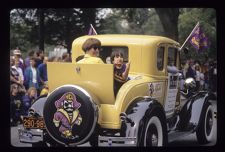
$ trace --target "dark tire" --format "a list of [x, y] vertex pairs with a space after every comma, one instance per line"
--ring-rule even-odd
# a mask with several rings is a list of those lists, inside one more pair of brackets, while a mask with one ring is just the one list
[[161, 111], [154, 111], [147, 115], [147, 120], [146, 118], [144, 127], [143, 131], [142, 142], [141, 146], [142, 145], [146, 147], [147, 146], [166, 146], [168, 141], [167, 135], [166, 120], [161, 114], [160, 116]]
[[33, 143], [32, 142], [32, 147], [48, 147], [47, 143], [40, 141], [41, 142]]
[[207, 102], [204, 106], [202, 112], [201, 117], [198, 128], [197, 127], [196, 133], [197, 139], [199, 143], [200, 144], [204, 144], [208, 143], [212, 140], [213, 132], [213, 125], [215, 121], [214, 122], [213, 114], [213, 110], [211, 105], [207, 100]]

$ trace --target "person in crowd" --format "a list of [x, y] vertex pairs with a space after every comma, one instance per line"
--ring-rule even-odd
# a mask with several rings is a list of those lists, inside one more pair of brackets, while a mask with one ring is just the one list
[[65, 52], [62, 54], [62, 62], [71, 62], [70, 55], [69, 53]]
[[200, 90], [204, 90], [205, 81], [204, 78], [204, 74], [201, 70], [200, 75]]
[[200, 72], [200, 68], [199, 64], [196, 64], [195, 66], [196, 76], [195, 74], [196, 87], [196, 91], [199, 91], [200, 89], [200, 77], [201, 73]]
[[122, 52], [118, 50], [114, 51], [113, 51], [111, 55], [111, 60], [114, 66], [114, 92], [115, 98], [120, 88], [124, 83], [128, 81], [128, 75], [130, 67], [130, 63], [125, 64], [123, 61], [123, 56], [124, 56]]
[[83, 45], [82, 48], [85, 53], [84, 58], [78, 61], [77, 63], [81, 63], [96, 64], [103, 64], [105, 63], [101, 60], [102, 59], [97, 56], [99, 56], [99, 52], [101, 47], [101, 43], [100, 40], [99, 40], [95, 38], [90, 38], [86, 40]]
[[185, 80], [187, 78], [186, 75], [187, 72], [189, 67], [189, 60], [186, 60], [185, 64], [183, 68], [184, 73], [183, 71], [184, 76]]
[[15, 61], [13, 57], [10, 57], [10, 85], [16, 83], [16, 84], [20, 84], [21, 83], [19, 79], [19, 75], [18, 71], [14, 68], [11, 68], [15, 65]]
[[168, 59], [167, 70], [170, 74], [171, 73], [175, 74], [179, 72], [178, 68], [175, 66], [173, 61], [169, 58]]
[[15, 83], [10, 86], [10, 120], [11, 126], [15, 126], [21, 123], [22, 122], [22, 118], [23, 110], [22, 112], [23, 107], [22, 100], [22, 96], [18, 93], [19, 89], [18, 84]]
[[29, 51], [28, 56], [25, 60], [25, 68], [29, 67], [30, 65], [30, 58], [33, 57], [34, 57], [35, 52], [36, 51], [33, 50]]
[[54, 56], [50, 58], [49, 61], [50, 62], [61, 62], [62, 61], [61, 57]]
[[217, 61], [215, 60], [210, 62], [209, 73], [209, 89], [213, 92], [217, 92]]
[[191, 78], [195, 79], [196, 72], [195, 71], [194, 67], [194, 63], [192, 59], [190, 59], [189, 62], [189, 66], [186, 73], [186, 78], [192, 77]]
[[180, 90], [184, 90], [184, 81], [185, 83], [184, 69], [185, 63], [181, 63], [181, 68], [180, 66], [179, 72], [181, 73], [180, 82]]
[[28, 90], [26, 95], [22, 97], [24, 98], [22, 98], [23, 104], [23, 115], [27, 116], [28, 115], [28, 111], [31, 106], [31, 105], [37, 97], [37, 91], [34, 87], [30, 87]]
[[40, 93], [40, 96], [47, 95], [49, 91], [48, 84], [47, 82], [46, 82], [43, 87]]
[[48, 58], [49, 57], [45, 56], [43, 62], [44, 63], [41, 63], [38, 67], [38, 68], [40, 75], [40, 80], [41, 84], [40, 82], [40, 88], [42, 88], [48, 80], [47, 71], [47, 66]]
[[19, 82], [20, 83], [18, 84], [23, 85], [24, 81], [24, 75], [22, 70], [19, 66], [20, 62], [19, 63], [19, 58], [15, 58], [15, 62], [14, 66], [11, 67], [14, 68], [19, 74], [19, 78], [18, 76]]
[[36, 61], [36, 67], [38, 67], [42, 62], [43, 64], [44, 55], [44, 51], [42, 50], [37, 50], [36, 53], [35, 61], [36, 59], [35, 63]]
[[24, 83], [26, 87], [27, 88], [34, 87], [38, 90], [37, 91], [38, 96], [40, 91], [39, 89], [41, 88], [39, 87], [40, 81], [40, 75], [39, 71], [35, 66], [35, 59], [33, 56], [30, 60], [30, 67], [27, 67], [25, 71], [25, 83]]
[[15, 61], [17, 58], [19, 61], [19, 66], [22, 70], [24, 73], [25, 68], [23, 59], [22, 58], [21, 51], [19, 49], [15, 49], [13, 52], [14, 57]]

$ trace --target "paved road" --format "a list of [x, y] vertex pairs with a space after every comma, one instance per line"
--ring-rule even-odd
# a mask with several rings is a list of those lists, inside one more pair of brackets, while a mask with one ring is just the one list
[[[176, 147], [177, 146], [200, 146], [197, 141], [196, 135], [195, 133], [182, 137], [180, 137], [175, 140], [170, 142], [170, 140], [169, 139], [169, 144], [168, 146]], [[31, 147], [31, 144], [21, 143], [19, 142], [17, 128], [19, 127], [11, 127], [11, 145], [17, 147]], [[213, 127], [214, 134], [212, 142], [204, 145], [205, 146], [212, 146], [216, 144], [217, 138], [217, 119], [215, 119], [215, 123]], [[212, 102], [212, 103], [214, 111], [217, 112], [217, 105], [215, 101]], [[85, 147], [90, 146], [90, 144], [88, 143], [84, 143], [86, 144], [80, 145], [80, 147]]]

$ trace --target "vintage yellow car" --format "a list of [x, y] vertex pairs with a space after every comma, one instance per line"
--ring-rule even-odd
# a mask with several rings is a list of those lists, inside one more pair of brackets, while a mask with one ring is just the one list
[[[208, 92], [194, 92], [195, 84], [194, 79], [188, 78], [185, 82], [185, 86], [186, 90], [180, 90], [180, 84], [181, 76], [179, 72], [180, 60], [180, 47], [179, 43], [169, 38], [158, 36], [136, 35], [125, 35], [121, 34], [107, 35], [101, 35], [83, 36], [75, 39], [72, 45], [72, 63], [54, 62], [47, 63], [48, 75], [48, 81], [50, 92], [48, 96], [39, 99], [32, 105], [29, 116], [25, 118], [26, 122], [23, 129], [19, 129], [20, 137], [20, 142], [38, 142], [34, 138], [37, 133], [37, 129], [41, 130], [42, 135], [40, 141], [48, 143], [53, 146], [61, 145], [66, 146], [76, 146], [89, 141], [91, 145], [96, 146], [164, 146], [167, 144], [171, 134], [176, 134], [196, 132], [199, 143], [205, 143], [210, 142], [212, 135], [212, 126], [214, 122], [213, 110], [209, 100], [215, 100], [215, 96]], [[108, 60], [113, 50], [119, 50], [123, 52], [124, 56], [124, 62], [130, 62], [129, 80], [123, 84], [116, 96], [114, 96], [113, 83], [113, 65]], [[77, 59], [84, 54], [82, 47], [83, 42], [90, 37], [100, 39], [102, 47], [99, 56], [106, 64], [81, 64], [77, 63]], [[45, 125], [39, 125], [40, 122]]]

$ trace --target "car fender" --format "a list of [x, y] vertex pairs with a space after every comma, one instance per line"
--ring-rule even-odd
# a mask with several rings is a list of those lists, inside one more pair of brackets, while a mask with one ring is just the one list
[[[141, 137], [141, 135], [144, 125], [144, 121], [146, 118], [146, 112], [151, 112], [155, 110], [159, 110], [160, 113], [162, 113], [162, 115], [166, 122], [165, 112], [161, 104], [156, 100], [152, 98], [148, 97], [141, 97], [136, 99], [135, 99], [128, 107], [125, 113], [129, 121], [128, 122], [124, 121], [122, 123], [121, 130], [122, 134], [120, 135], [127, 137], [136, 137], [137, 139]], [[137, 141], [139, 141], [138, 139]]]
[[180, 118], [177, 128], [178, 126], [178, 130], [180, 130], [191, 131], [189, 130], [195, 131], [198, 126], [199, 123], [201, 119], [202, 111], [204, 105], [209, 98], [213, 98], [212, 94], [204, 91], [198, 93], [193, 97], [189, 99], [182, 109], [180, 113]]
[[47, 99], [47, 95], [42, 95], [44, 96], [41, 96], [34, 101], [31, 106], [29, 111], [30, 115], [32, 111], [35, 112], [34, 115], [35, 113], [42, 117], [43, 115], [43, 111], [45, 103]]

